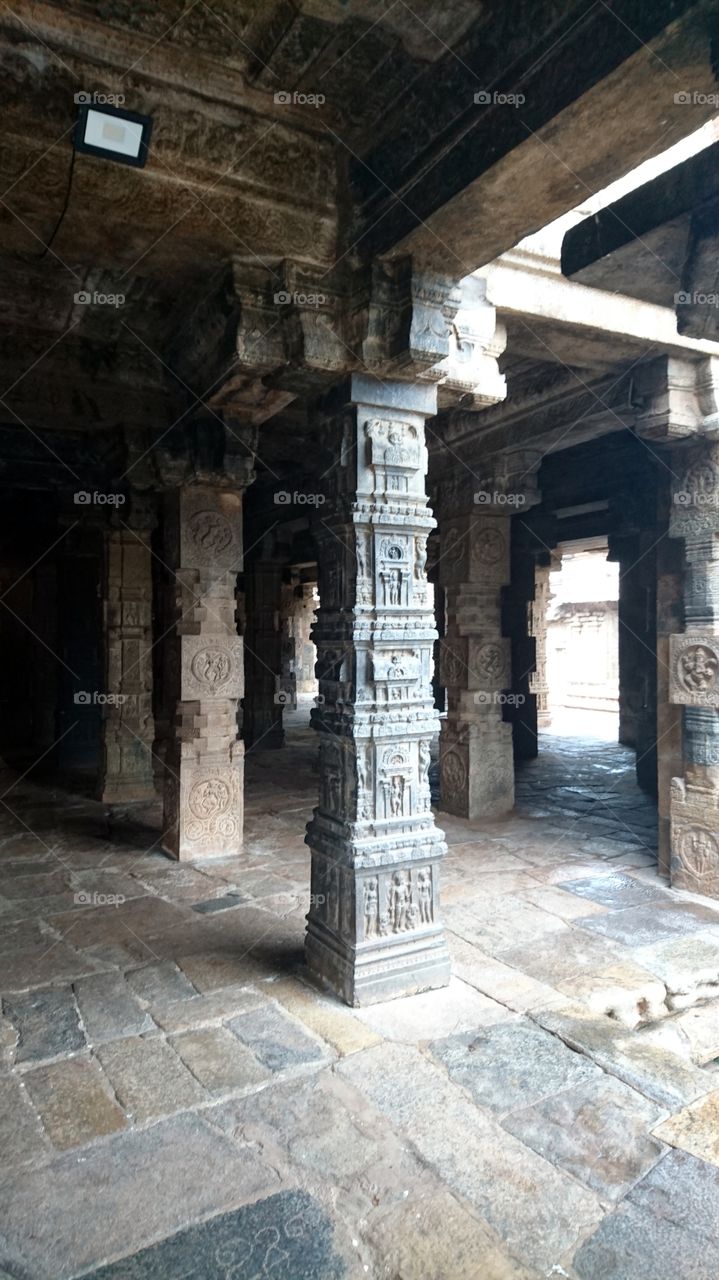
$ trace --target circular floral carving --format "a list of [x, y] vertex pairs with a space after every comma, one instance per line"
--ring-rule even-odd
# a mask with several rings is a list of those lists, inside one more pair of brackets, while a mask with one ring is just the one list
[[193, 542], [198, 549], [213, 555], [219, 554], [228, 547], [233, 538], [233, 532], [231, 524], [221, 512], [210, 509], [195, 512], [190, 518], [188, 524], [189, 532]]
[[205, 648], [197, 652], [192, 659], [191, 666], [192, 673], [200, 684], [206, 685], [213, 689], [221, 686], [229, 680], [232, 672], [232, 660], [230, 654], [225, 650], [218, 648]]
[[229, 785], [220, 778], [208, 778], [195, 784], [190, 793], [188, 802], [190, 810], [198, 819], [205, 820], [212, 818], [223, 812], [229, 807], [231, 798]]
[[467, 777], [467, 771], [463, 758], [457, 751], [451, 750], [444, 757], [442, 761], [442, 782], [447, 795], [456, 795], [462, 791], [466, 783]]
[[705, 692], [714, 687], [719, 666], [719, 660], [714, 652], [706, 646], [701, 644], [688, 646], [680, 655], [677, 662], [677, 675], [680, 682], [688, 692]]

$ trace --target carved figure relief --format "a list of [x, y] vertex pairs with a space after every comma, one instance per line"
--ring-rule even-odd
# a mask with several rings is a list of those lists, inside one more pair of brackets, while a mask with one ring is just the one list
[[432, 886], [431, 869], [423, 869], [418, 870], [416, 878], [419, 918], [421, 923], [430, 925], [433, 921]]
[[679, 852], [680, 859], [686, 870], [700, 878], [719, 873], [719, 844], [714, 834], [704, 827], [694, 826], [684, 831], [680, 837]]
[[425, 536], [418, 536], [416, 540], [415, 548], [414, 576], [416, 581], [424, 581], [427, 559], [427, 540]]
[[449, 750], [442, 759], [441, 766], [442, 784], [447, 796], [457, 796], [463, 791], [467, 781], [467, 772], [465, 763], [461, 755], [456, 750]]
[[704, 692], [714, 687], [719, 667], [719, 659], [713, 651], [705, 646], [697, 644], [687, 648], [681, 653], [677, 663], [677, 674], [680, 681], [688, 692]]
[[232, 672], [232, 663], [230, 655], [224, 649], [214, 648], [205, 648], [197, 652], [192, 659], [191, 668], [193, 674], [199, 683], [207, 685], [214, 690], [227, 682]]
[[210, 778], [197, 783], [191, 790], [188, 802], [190, 809], [195, 816], [201, 819], [211, 818], [225, 811], [230, 805], [230, 789], [222, 779], [216, 778]]
[[402, 931], [408, 927], [408, 912], [411, 902], [411, 890], [406, 871], [395, 871], [391, 877], [388, 900], [389, 915], [392, 931], [397, 933]]
[[379, 885], [376, 877], [370, 877], [363, 885], [363, 903], [364, 937], [369, 938], [375, 936], [379, 933]]
[[465, 682], [467, 667], [463, 654], [456, 648], [449, 645], [446, 641], [442, 641], [440, 649], [440, 669], [442, 681], [445, 687], [451, 688], [460, 686]]
[[474, 663], [478, 675], [484, 677], [489, 681], [496, 683], [504, 676], [506, 668], [505, 654], [502, 645], [492, 642], [479, 647]]
[[210, 556], [218, 554], [227, 548], [233, 539], [233, 532], [231, 524], [221, 512], [210, 510], [196, 511], [190, 518], [188, 524], [189, 532], [193, 542], [199, 551], [203, 552]]
[[505, 550], [505, 538], [501, 531], [490, 526], [479, 531], [473, 540], [471, 557], [473, 565], [484, 566], [490, 566], [498, 564], [502, 560]]

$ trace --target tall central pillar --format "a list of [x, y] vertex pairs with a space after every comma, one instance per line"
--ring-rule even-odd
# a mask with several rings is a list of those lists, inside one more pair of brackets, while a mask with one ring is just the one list
[[359, 1005], [446, 985], [449, 979], [449, 958], [438, 916], [438, 874], [446, 845], [431, 813], [428, 777], [431, 739], [439, 729], [431, 689], [433, 643], [436, 637], [431, 596], [426, 574], [426, 537], [435, 524], [426, 504], [424, 420], [436, 412], [436, 389], [430, 384], [401, 384], [355, 374], [336, 416], [325, 425], [325, 439], [337, 460], [328, 477], [331, 488], [318, 528], [320, 610], [312, 633], [317, 649], [320, 704], [313, 717], [320, 734], [320, 798], [306, 837], [312, 852], [312, 896], [305, 944], [308, 967], [349, 1004]]
[[242, 491], [201, 483], [181, 485], [167, 496], [165, 555], [175, 577], [174, 629], [167, 651], [168, 670], [164, 673], [171, 685], [176, 709], [166, 758], [163, 848], [175, 858], [188, 860], [238, 854], [242, 848], [244, 748], [237, 735], [237, 710], [243, 684], [242, 640], [237, 633], [235, 595], [237, 574], [242, 564]]

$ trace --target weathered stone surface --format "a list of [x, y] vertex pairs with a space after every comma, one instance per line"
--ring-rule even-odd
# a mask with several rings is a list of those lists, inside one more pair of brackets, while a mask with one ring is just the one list
[[719, 1272], [719, 1174], [713, 1167], [682, 1152], [669, 1152], [628, 1194], [626, 1201], [606, 1219], [575, 1255], [572, 1266], [581, 1280], [653, 1280], [713, 1280]]
[[[172, 929], [181, 930], [184, 921], [193, 918], [188, 909], [181, 905], [171, 904], [153, 897], [145, 896], [116, 906], [86, 907], [81, 914], [54, 916], [51, 921], [52, 926], [64, 934], [72, 930], [71, 935], [73, 946], [82, 947], [111, 942], [126, 942], [131, 938], [151, 940], [158, 935]], [[145, 953], [146, 958], [152, 958], [149, 948]]]
[[187, 1225], [188, 1205], [199, 1219], [277, 1190], [277, 1175], [249, 1149], [239, 1153], [231, 1142], [199, 1117], [188, 1114], [155, 1124], [146, 1130], [119, 1134], [85, 1151], [81, 1160], [76, 1153], [65, 1153], [37, 1169], [19, 1171], [0, 1182], [4, 1208], [3, 1230], [10, 1246], [25, 1256], [33, 1274], [63, 1280], [104, 1263], [109, 1258], [121, 1258]]
[[122, 1129], [125, 1125], [125, 1116], [110, 1094], [108, 1086], [95, 1062], [85, 1058], [78, 1057], [27, 1072], [24, 1079], [27, 1090], [55, 1147], [62, 1150], [78, 1147], [96, 1138]]
[[531, 1268], [548, 1270], [601, 1215], [597, 1199], [505, 1132], [492, 1118], [482, 1113], [440, 1069], [434, 1067], [414, 1050], [400, 1044], [382, 1045], [345, 1059], [336, 1069], [358, 1087], [452, 1188], [466, 1197], [504, 1240], [507, 1248]]
[[223, 987], [184, 999], [155, 1004], [152, 1009], [153, 1020], [168, 1034], [179, 1032], [196, 1027], [219, 1022], [265, 1003], [265, 997], [247, 987], [235, 986]]
[[561, 991], [585, 1004], [593, 1012], [611, 1017], [631, 1029], [644, 1022], [652, 1022], [667, 1015], [666, 990], [663, 982], [639, 966], [629, 963], [610, 965], [598, 973], [587, 973], [558, 984]]
[[142, 1009], [130, 991], [121, 974], [109, 973], [86, 978], [74, 983], [74, 989], [87, 1038], [90, 1044], [95, 1045], [127, 1035], [138, 1035], [155, 1028], [152, 1019]]
[[208, 1100], [208, 1095], [183, 1064], [168, 1044], [158, 1037], [145, 1038], [131, 1037], [101, 1046], [98, 1050], [98, 1057], [121, 1104], [133, 1120], [139, 1123], [189, 1107]]
[[688, 1042], [692, 1059], [699, 1065], [703, 1065], [719, 1057], [719, 1004], [716, 1000], [711, 1003], [688, 1009], [672, 1018], [672, 1025]]
[[201, 1085], [211, 1093], [223, 1093], [257, 1084], [269, 1077], [269, 1072], [260, 1065], [255, 1057], [230, 1031], [223, 1027], [207, 1027], [174, 1036], [170, 1042], [177, 1054]]
[[711, 999], [719, 997], [719, 940], [703, 933], [639, 948], [633, 954], [638, 963], [658, 976], [665, 984], [668, 994], [667, 1004], [670, 1009], [682, 1009], [701, 999]]
[[288, 1190], [192, 1227], [131, 1257], [92, 1272], [85, 1280], [160, 1280], [164, 1277], [202, 1275], [203, 1280], [225, 1280], [230, 1275], [237, 1278], [272, 1274], [274, 1280], [342, 1280], [346, 1273], [345, 1263], [333, 1247], [333, 1227], [327, 1215], [305, 1190]]
[[709, 908], [694, 903], [672, 900], [668, 902], [654, 902], [645, 906], [622, 909], [578, 921], [578, 927], [614, 940], [628, 947], [643, 947], [675, 936], [694, 933], [712, 924], [719, 924], [719, 913]]
[[354, 1190], [362, 1173], [383, 1154], [382, 1135], [374, 1131], [371, 1120], [377, 1118], [371, 1112], [369, 1118], [358, 1109], [339, 1095], [338, 1082], [322, 1074], [265, 1089], [248, 1098], [223, 1104], [212, 1112], [212, 1121], [240, 1143], [260, 1142], [265, 1150], [269, 1144], [275, 1145], [301, 1168], [309, 1167], [332, 1185]]
[[446, 910], [447, 927], [461, 937], [493, 955], [524, 943], [534, 944], [545, 934], [550, 934], [555, 940], [548, 945], [558, 948], [569, 930], [565, 924], [556, 917], [528, 903], [511, 899], [505, 900], [494, 899], [483, 904], [476, 902], [471, 911], [463, 907], [451, 907]]
[[562, 932], [561, 937], [551, 932], [538, 938], [533, 942], [510, 947], [498, 952], [498, 958], [513, 967], [520, 969], [535, 979], [553, 985], [604, 966], [614, 956], [620, 957], [619, 949], [611, 943], [588, 936], [580, 928], [570, 927]]
[[294, 978], [273, 982], [271, 989], [272, 997], [286, 1008], [290, 1014], [304, 1024], [309, 1030], [332, 1046], [340, 1056], [356, 1052], [379, 1042], [380, 1036], [364, 1023], [357, 1012], [351, 1012], [342, 1008], [335, 1002], [329, 1002]]
[[491, 998], [517, 1012], [524, 1012], [535, 1007], [544, 1007], [553, 1003], [563, 1003], [562, 997], [551, 986], [538, 982], [530, 976], [506, 964], [467, 942], [448, 930], [448, 938], [454, 973], [464, 981]]
[[66, 989], [51, 989], [4, 998], [3, 1010], [14, 1024], [18, 1033], [16, 1063], [39, 1061], [74, 1052], [85, 1047], [85, 1038], [81, 1028], [77, 1006], [72, 991]]
[[195, 989], [178, 967], [171, 960], [151, 963], [129, 971], [125, 976], [128, 987], [140, 1000], [152, 1007], [156, 1005], [191, 997], [196, 994]]
[[668, 898], [666, 892], [660, 885], [649, 886], [629, 876], [614, 871], [607, 874], [583, 879], [563, 881], [558, 887], [566, 891], [588, 899], [608, 908], [619, 909], [643, 905], [644, 903]]
[[594, 1063], [567, 1048], [561, 1041], [526, 1020], [479, 1029], [432, 1042], [431, 1051], [446, 1067], [451, 1079], [469, 1090], [477, 1103], [499, 1115], [528, 1106], [542, 1098], [587, 1080], [598, 1080], [602, 1074]]
[[582, 1005], [572, 1005], [562, 1009], [535, 1010], [531, 1015], [537, 1023], [561, 1038], [567, 1044], [592, 1058], [602, 1068], [661, 1105], [671, 1109], [702, 1096], [707, 1091], [706, 1076], [683, 1059], [642, 1039], [640, 1034], [629, 1034], [609, 1018], [597, 1017]]
[[646, 1132], [664, 1114], [662, 1110], [619, 1081], [608, 1076], [599, 1076], [541, 1100], [532, 1106], [504, 1117], [503, 1126], [539, 1154], [607, 1199], [618, 1200], [655, 1163], [665, 1150], [662, 1144]]
[[358, 1015], [362, 1021], [385, 1038], [412, 1043], [452, 1032], [459, 1032], [505, 1020], [511, 1016], [504, 1006], [478, 993], [471, 985], [453, 977], [447, 989], [407, 997], [400, 1003], [388, 1002], [363, 1011]]
[[260, 1062], [273, 1072], [313, 1062], [318, 1062], [328, 1056], [327, 1051], [304, 1031], [295, 1021], [277, 1008], [268, 1007], [252, 1010], [228, 1022], [228, 1026], [241, 1042], [249, 1047]]
[[2, 1153], [2, 1163], [9, 1168], [42, 1159], [51, 1149], [21, 1081], [11, 1076], [2, 1076], [0, 1080], [0, 1149]]
[[532, 1280], [533, 1273], [511, 1257], [501, 1245], [495, 1232], [486, 1224], [463, 1209], [453, 1197], [444, 1191], [433, 1196], [413, 1197], [404, 1205], [373, 1218], [369, 1240], [376, 1258], [377, 1274], [400, 1277], [404, 1280], [483, 1280]]
[[679, 1148], [719, 1168], [719, 1091], [714, 1091], [667, 1119], [653, 1130], [656, 1137], [674, 1147]]

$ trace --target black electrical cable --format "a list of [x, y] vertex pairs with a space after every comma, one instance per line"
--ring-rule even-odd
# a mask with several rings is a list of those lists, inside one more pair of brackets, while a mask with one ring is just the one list
[[51, 234], [42, 251], [34, 260], [38, 261], [43, 259], [50, 249], [59, 231], [67, 211], [71, 195], [76, 151], [73, 144], [66, 191], [63, 206]]

